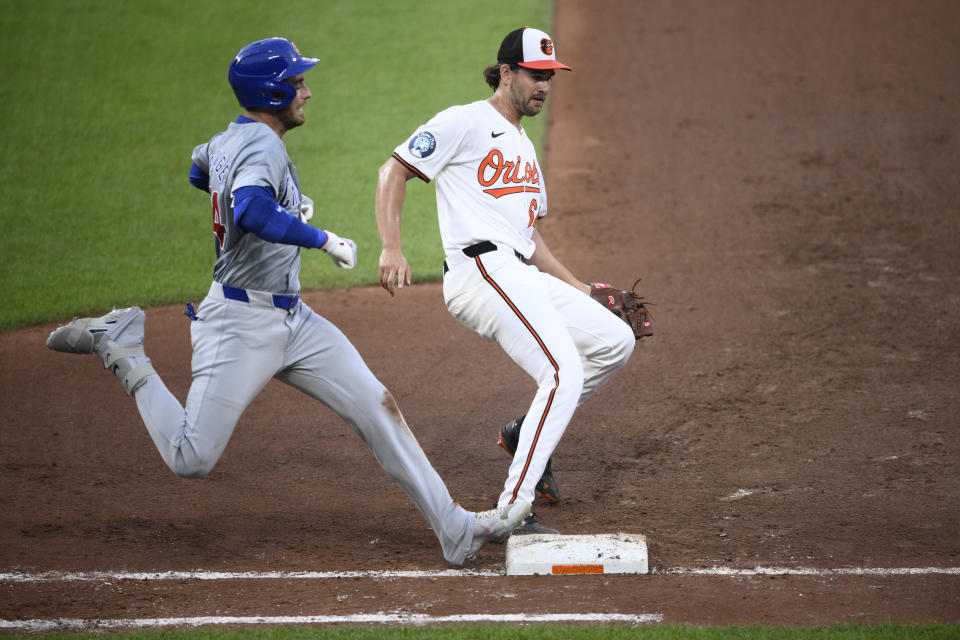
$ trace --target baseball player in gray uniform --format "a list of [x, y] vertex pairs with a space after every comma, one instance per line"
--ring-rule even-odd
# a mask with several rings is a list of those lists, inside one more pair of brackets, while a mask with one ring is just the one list
[[311, 95], [303, 76], [318, 60], [305, 57], [285, 38], [268, 38], [243, 47], [231, 63], [228, 77], [244, 113], [227, 128], [193, 150], [190, 182], [209, 194], [217, 258], [209, 292], [195, 311], [190, 304], [193, 379], [185, 408], [167, 389], [144, 352], [145, 313], [138, 307], [115, 310], [101, 317], [76, 319], [49, 334], [47, 347], [69, 353], [95, 353], [134, 398], [150, 436], [168, 467], [183, 478], [208, 475], [224, 450], [243, 411], [272, 377], [285, 382], [330, 407], [365, 441], [384, 470], [397, 481], [433, 529], [449, 562], [460, 565], [489, 540], [506, 538], [529, 512], [530, 503], [473, 514], [456, 504], [406, 424], [390, 392], [378, 381], [344, 334], [300, 300], [299, 272], [302, 249], [318, 248], [329, 256], [337, 267], [351, 269], [357, 264], [354, 242], [308, 224], [314, 203], [302, 194], [298, 174], [286, 151], [282, 136], [305, 122], [304, 105]]
[[[534, 147], [520, 123], [524, 116], [533, 117], [541, 111], [557, 69], [571, 70], [557, 60], [553, 40], [541, 30], [521, 27], [508, 34], [501, 43], [497, 63], [487, 68], [483, 75], [494, 92], [491, 98], [442, 110], [397, 148], [380, 170], [376, 196], [376, 215], [383, 247], [380, 262], [380, 282], [391, 294], [411, 282], [411, 270], [402, 250], [400, 221], [407, 181], [415, 177], [436, 184], [439, 227], [445, 253], [443, 291], [447, 308], [460, 323], [488, 340], [496, 341], [513, 360], [536, 381], [539, 389], [524, 416], [501, 428], [501, 443], [513, 456], [498, 506], [533, 500], [536, 493], [554, 502], [560, 499], [550, 466], [551, 456], [576, 408], [627, 362], [636, 339], [628, 325], [591, 298], [589, 285], [579, 280], [554, 257], [535, 225], [548, 214], [546, 188]], [[551, 531], [530, 518], [514, 533]]]

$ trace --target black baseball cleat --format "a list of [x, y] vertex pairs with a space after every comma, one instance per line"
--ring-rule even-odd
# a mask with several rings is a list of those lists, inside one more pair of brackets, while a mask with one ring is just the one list
[[[536, 486], [536, 495], [552, 504], [558, 504], [561, 499], [557, 483], [552, 471], [552, 456], [548, 461], [541, 477]], [[525, 416], [522, 416], [500, 428], [499, 445], [513, 457], [517, 446], [521, 427]], [[546, 533], [557, 533], [553, 529]]]
[[536, 490], [536, 495], [553, 504], [559, 503], [561, 499], [556, 481], [552, 471], [552, 458], [548, 460], [544, 471], [540, 479], [537, 484]]
[[513, 535], [548, 534], [559, 534], [559, 531], [542, 524], [536, 520], [536, 514], [531, 511], [523, 520], [521, 524], [513, 530]]

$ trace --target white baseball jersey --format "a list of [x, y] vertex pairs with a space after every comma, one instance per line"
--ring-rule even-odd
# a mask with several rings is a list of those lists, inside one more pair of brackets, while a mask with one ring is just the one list
[[[634, 337], [627, 325], [578, 289], [519, 260], [514, 252], [530, 259], [536, 247], [532, 239], [534, 224], [547, 213], [546, 190], [534, 147], [524, 130], [510, 123], [493, 105], [484, 100], [443, 110], [394, 150], [393, 157], [423, 180], [435, 182], [440, 232], [447, 258], [443, 287], [446, 306], [455, 319], [486, 339], [499, 343], [508, 355], [536, 381], [539, 389], [528, 411], [498, 505], [533, 501], [535, 485], [579, 403], [591, 395], [626, 362], [634, 346]], [[481, 243], [493, 243], [490, 249], [464, 262], [462, 249]]]
[[481, 241], [490, 241], [510, 247], [529, 258], [535, 249], [531, 238], [536, 221], [547, 213], [546, 190], [534, 147], [524, 130], [513, 125], [485, 99], [470, 104], [451, 107], [441, 112], [417, 130], [407, 143], [397, 146], [393, 156], [427, 183], [435, 180], [440, 233], [445, 252], [449, 254]]

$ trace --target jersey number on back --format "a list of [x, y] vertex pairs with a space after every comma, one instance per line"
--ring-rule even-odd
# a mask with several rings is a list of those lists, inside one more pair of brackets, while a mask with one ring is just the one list
[[224, 245], [226, 231], [226, 227], [222, 224], [217, 191], [212, 191], [211, 200], [213, 220], [213, 230], [217, 243], [217, 255], [219, 256], [220, 251]]

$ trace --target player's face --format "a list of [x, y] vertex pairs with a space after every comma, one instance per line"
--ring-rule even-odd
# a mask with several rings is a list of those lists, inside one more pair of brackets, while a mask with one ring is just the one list
[[552, 69], [543, 70], [529, 69], [520, 66], [513, 75], [509, 95], [514, 108], [523, 116], [533, 116], [540, 113], [550, 89], [552, 77], [556, 74]]
[[288, 106], [278, 112], [278, 117], [285, 130], [289, 130], [305, 123], [306, 118], [303, 109], [305, 102], [313, 95], [305, 83], [303, 73], [284, 80], [284, 82], [290, 84], [297, 90], [297, 94]]

